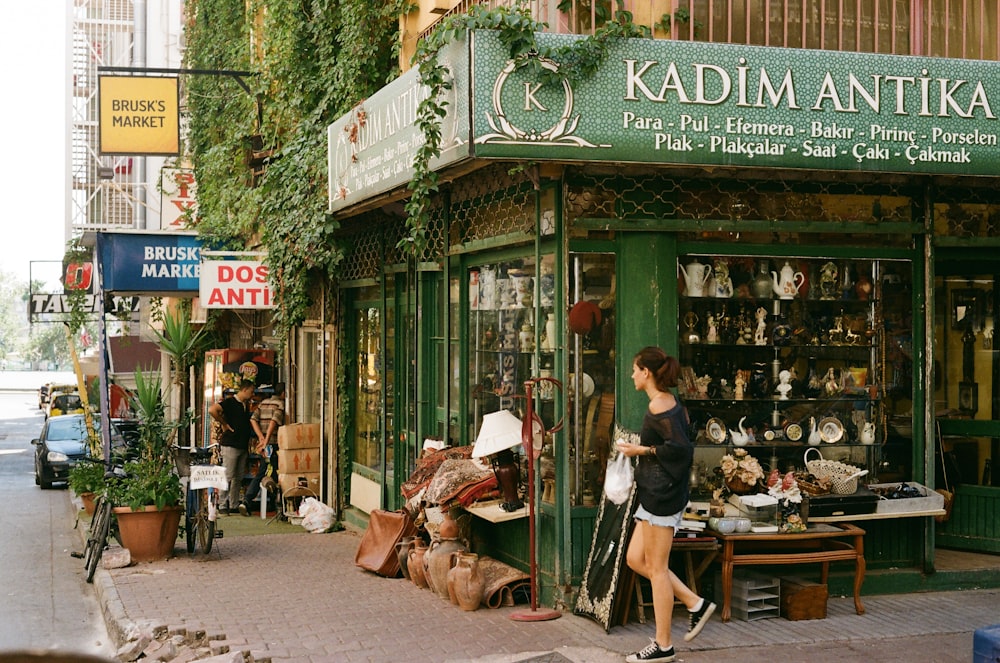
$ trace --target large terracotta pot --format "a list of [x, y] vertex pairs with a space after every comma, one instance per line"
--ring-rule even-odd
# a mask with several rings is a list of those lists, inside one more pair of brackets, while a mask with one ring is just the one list
[[467, 611], [473, 611], [478, 609], [482, 601], [485, 584], [485, 579], [480, 570], [477, 553], [457, 552], [452, 555], [453, 565], [448, 574], [449, 595], [458, 606]]
[[79, 495], [86, 514], [91, 517], [93, 516], [95, 510], [96, 494], [92, 492], [84, 492]]
[[129, 507], [115, 507], [113, 510], [118, 522], [123, 547], [128, 548], [133, 562], [146, 562], [166, 559], [172, 556], [178, 533], [181, 507], [168, 507], [158, 511], [155, 506], [148, 506], [140, 511], [134, 511]]
[[408, 553], [408, 563], [407, 567], [410, 575], [410, 579], [418, 588], [429, 588], [424, 569], [424, 556], [427, 551], [427, 545], [418, 537], [414, 541], [412, 546]]
[[452, 565], [451, 557], [454, 552], [467, 551], [467, 547], [463, 541], [458, 539], [436, 539], [431, 544], [430, 548], [424, 556], [424, 568], [428, 584], [437, 594], [445, 600], [449, 600], [447, 575]]

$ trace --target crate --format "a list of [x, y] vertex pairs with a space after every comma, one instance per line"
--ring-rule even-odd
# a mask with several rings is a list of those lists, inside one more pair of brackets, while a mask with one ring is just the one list
[[882, 489], [892, 489], [904, 483], [909, 486], [915, 487], [921, 492], [921, 497], [894, 499], [879, 499], [876, 505], [876, 513], [900, 513], [924, 511], [931, 511], [944, 509], [944, 496], [918, 483], [910, 481], [908, 482], [901, 482], [870, 484], [869, 488], [873, 490]]
[[780, 577], [780, 616], [792, 621], [802, 620], [823, 619], [827, 617], [828, 585], [813, 582], [797, 577]]
[[[747, 621], [779, 617], [780, 612], [780, 583], [778, 577], [768, 576], [750, 571], [735, 570], [733, 574], [731, 601], [731, 616], [736, 619]], [[723, 605], [721, 573], [717, 573], [715, 582], [716, 604]]]

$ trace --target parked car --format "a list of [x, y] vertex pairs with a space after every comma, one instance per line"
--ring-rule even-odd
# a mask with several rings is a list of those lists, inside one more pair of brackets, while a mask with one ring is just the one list
[[80, 395], [75, 392], [68, 393], [60, 392], [52, 392], [49, 399], [48, 416], [56, 416], [68, 414], [84, 414], [84, 409]]
[[[87, 434], [84, 414], [52, 415], [46, 421], [39, 436], [31, 442], [35, 447], [35, 483], [45, 489], [49, 488], [55, 483], [66, 482], [71, 468], [82, 458], [87, 455]], [[112, 420], [112, 430], [111, 443], [113, 453], [127, 452], [135, 443], [133, 422]], [[100, 432], [100, 418], [95, 414], [94, 425], [96, 430]]]

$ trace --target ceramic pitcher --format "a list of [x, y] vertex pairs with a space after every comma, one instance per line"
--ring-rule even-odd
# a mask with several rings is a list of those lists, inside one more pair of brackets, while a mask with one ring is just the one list
[[703, 297], [705, 294], [705, 289], [712, 275], [712, 266], [701, 263], [696, 259], [685, 267], [679, 264], [679, 269], [684, 276], [686, 287], [685, 294], [690, 297]]

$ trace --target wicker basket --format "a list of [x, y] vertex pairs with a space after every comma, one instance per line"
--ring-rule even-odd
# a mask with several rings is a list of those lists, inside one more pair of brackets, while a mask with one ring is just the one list
[[[823, 459], [820, 451], [814, 447], [809, 447], [804, 454], [805, 465], [811, 474], [820, 479], [829, 479], [832, 493], [842, 495], [854, 494], [858, 487], [858, 476], [852, 476], [859, 472], [859, 468], [836, 461]], [[810, 452], [815, 452], [820, 458], [810, 460]]]

